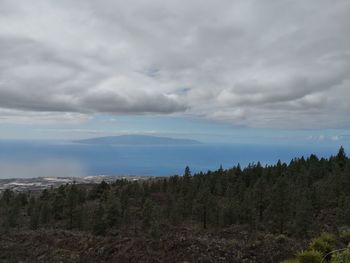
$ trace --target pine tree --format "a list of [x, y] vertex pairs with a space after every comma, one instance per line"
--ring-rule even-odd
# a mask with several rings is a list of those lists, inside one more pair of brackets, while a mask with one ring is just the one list
[[51, 213], [49, 205], [47, 201], [43, 201], [41, 204], [40, 211], [40, 220], [41, 224], [45, 225], [49, 223], [50, 219], [50, 215]]
[[106, 233], [107, 228], [105, 220], [105, 211], [102, 205], [100, 203], [97, 208], [95, 210], [93, 214], [92, 230], [94, 235], [105, 235]]
[[72, 227], [77, 229], [80, 230], [84, 229], [87, 216], [86, 209], [83, 204], [75, 208], [73, 212], [73, 225]]
[[266, 178], [262, 177], [256, 182], [256, 183], [253, 190], [253, 202], [255, 202], [255, 208], [258, 214], [258, 223], [262, 223], [264, 219], [264, 214], [268, 206], [268, 200], [269, 198], [268, 193], [269, 193], [268, 189], [268, 185], [266, 181]]
[[36, 200], [34, 196], [31, 196], [29, 200], [27, 211], [28, 216], [31, 216], [34, 211], [34, 210], [36, 207]]
[[67, 227], [70, 229], [72, 229], [74, 224], [74, 217], [75, 209], [78, 203], [78, 190], [76, 185], [74, 184], [69, 187], [66, 202], [66, 214], [68, 219], [68, 223]]
[[195, 201], [195, 209], [197, 217], [200, 221], [204, 229], [205, 229], [207, 228], [209, 213], [210, 206], [209, 208], [209, 202], [210, 198], [212, 198], [208, 187], [203, 186], [199, 191]]
[[13, 192], [11, 190], [7, 189], [6, 188], [2, 195], [2, 198], [1, 198], [3, 202], [7, 205], [9, 205], [10, 202], [13, 197]]
[[192, 179], [190, 168], [187, 166], [186, 166], [183, 177], [182, 187], [181, 192], [182, 198], [181, 200], [183, 205], [182, 212], [184, 218], [191, 216], [192, 210], [192, 203], [194, 196], [193, 192]]
[[121, 208], [121, 212], [124, 216], [125, 213], [128, 208], [129, 204], [129, 197], [126, 191], [122, 189], [120, 197]]
[[288, 186], [285, 177], [279, 177], [273, 189], [270, 204], [270, 210], [271, 216], [276, 225], [277, 228], [279, 233], [284, 233], [289, 215], [289, 205]]
[[301, 236], [308, 236], [310, 230], [311, 230], [313, 223], [313, 210], [311, 201], [308, 197], [307, 193], [303, 193], [298, 196], [298, 200], [296, 208], [295, 223], [295, 233]]
[[52, 202], [52, 209], [53, 217], [55, 220], [59, 220], [63, 219], [64, 215], [65, 200], [65, 196], [61, 193], [57, 193], [54, 197], [54, 198]]
[[109, 198], [108, 198], [106, 214], [106, 220], [109, 227], [111, 227], [119, 225], [121, 222], [122, 217], [121, 206], [120, 202], [116, 197], [115, 195], [110, 194]]
[[7, 213], [5, 221], [5, 228], [13, 228], [19, 226], [20, 220], [21, 220], [20, 215], [21, 205], [20, 201], [16, 196], [12, 196], [9, 203], [7, 207]]
[[153, 202], [149, 199], [147, 199], [144, 204], [143, 206], [142, 215], [142, 225], [144, 230], [149, 229], [151, 225], [153, 220], [154, 220], [154, 206]]
[[32, 208], [31, 211], [29, 223], [29, 228], [33, 230], [34, 230], [38, 229], [39, 225], [40, 215], [40, 208], [38, 204], [36, 203], [35, 203]]
[[345, 149], [341, 146], [336, 157], [337, 162], [341, 169], [344, 169], [347, 159], [346, 152], [345, 154]]

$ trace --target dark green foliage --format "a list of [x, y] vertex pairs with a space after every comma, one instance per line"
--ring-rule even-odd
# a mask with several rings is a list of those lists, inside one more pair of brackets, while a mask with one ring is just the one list
[[336, 236], [332, 234], [326, 233], [322, 233], [320, 237], [313, 239], [311, 242], [308, 250], [297, 253], [296, 259], [294, 259], [283, 261], [283, 263], [304, 263], [322, 262], [327, 263], [325, 262], [336, 263], [346, 263], [350, 262], [350, 245], [346, 248], [335, 248], [335, 245], [342, 239], [342, 235]]
[[95, 210], [93, 214], [92, 230], [93, 234], [98, 235], [105, 235], [106, 233], [107, 226], [105, 220], [105, 211], [102, 205], [99, 205]]
[[213, 208], [210, 204], [211, 198], [211, 194], [208, 188], [208, 187], [203, 186], [199, 191], [196, 197], [194, 205], [195, 214], [198, 221], [202, 223], [203, 227], [203, 228], [207, 228], [208, 221], [210, 216], [211, 209], [213, 209]]
[[89, 196], [90, 199], [95, 199], [100, 198], [103, 194], [105, 192], [108, 190], [109, 190], [110, 186], [104, 181], [103, 181], [99, 184], [98, 184], [90, 191]]
[[282, 263], [299, 263], [301, 262], [296, 259], [288, 259], [281, 262]]
[[8, 205], [13, 196], [13, 192], [11, 190], [7, 189], [3, 192], [1, 200], [5, 205]]
[[320, 252], [316, 251], [304, 251], [297, 254], [297, 258], [298, 262], [303, 263], [320, 263], [322, 259], [322, 256]]
[[110, 228], [111, 227], [117, 226], [121, 224], [122, 218], [121, 205], [119, 200], [115, 195], [111, 194], [110, 195], [107, 201], [106, 210], [106, 222]]
[[21, 218], [20, 215], [21, 204], [19, 199], [15, 197], [13, 197], [6, 201], [7, 205], [5, 208], [5, 217], [3, 222], [3, 226], [5, 230], [6, 229], [17, 227], [19, 223]]
[[30, 218], [29, 223], [29, 228], [33, 230], [34, 230], [38, 229], [39, 225], [40, 217], [40, 209], [38, 205], [36, 204], [34, 204], [31, 210]]
[[27, 215], [30, 216], [33, 214], [36, 207], [36, 200], [34, 196], [31, 196], [29, 200], [28, 206], [27, 209]]
[[121, 212], [123, 216], [125, 214], [128, 207], [129, 201], [129, 197], [127, 192], [125, 191], [127, 190], [122, 190], [120, 196], [121, 208]]
[[59, 220], [63, 218], [64, 214], [65, 200], [66, 197], [64, 191], [65, 190], [59, 189], [58, 193], [55, 194], [52, 203], [52, 208], [53, 216], [55, 220]]
[[152, 223], [154, 219], [154, 215], [155, 211], [154, 210], [154, 206], [153, 202], [149, 199], [147, 199], [144, 204], [142, 212], [142, 224], [143, 228], [147, 230], [148, 229], [150, 228]]
[[285, 230], [288, 223], [290, 208], [290, 201], [289, 196], [290, 198], [287, 180], [285, 177], [280, 176], [272, 189], [271, 199], [270, 204], [270, 212], [271, 218], [274, 223], [273, 228], [278, 230], [281, 235]]
[[310, 249], [313, 250], [320, 252], [323, 255], [321, 256], [325, 256], [333, 250], [333, 246], [328, 242], [324, 240], [321, 238], [317, 238], [312, 241], [310, 245]]
[[77, 207], [76, 207], [73, 212], [73, 220], [72, 228], [74, 228], [80, 230], [84, 229], [86, 220], [87, 218], [87, 214], [85, 209], [87, 209], [82, 205]]
[[68, 192], [65, 206], [66, 210], [66, 214], [69, 219], [68, 223], [68, 227], [69, 229], [73, 228], [74, 222], [74, 217], [75, 209], [78, 204], [78, 193], [77, 186], [74, 184], [68, 188]]
[[345, 263], [350, 262], [350, 244], [347, 249], [340, 251], [337, 252], [332, 255], [331, 263]]
[[296, 202], [295, 213], [295, 233], [300, 236], [304, 237], [308, 236], [310, 231], [312, 230], [313, 222], [313, 211], [311, 199], [307, 197], [307, 193], [303, 193], [299, 195], [299, 199], [297, 203]]
[[342, 147], [341, 147], [338, 152], [337, 157], [336, 155], [337, 163], [341, 168], [344, 168], [346, 164], [347, 158], [345, 151], [346, 150]]
[[51, 214], [51, 210], [47, 201], [43, 201], [40, 208], [40, 221], [42, 225], [45, 225], [49, 223]]
[[258, 222], [260, 223], [264, 221], [265, 213], [266, 210], [268, 206], [269, 198], [268, 194], [267, 193], [268, 185], [267, 181], [265, 177], [260, 177], [257, 181], [254, 187], [254, 192], [253, 190], [254, 196], [255, 208], [258, 214]]

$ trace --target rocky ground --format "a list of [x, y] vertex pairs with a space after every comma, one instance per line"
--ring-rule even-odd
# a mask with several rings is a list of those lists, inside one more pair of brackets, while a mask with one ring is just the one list
[[250, 236], [244, 227], [229, 228], [221, 231], [211, 230], [207, 231], [183, 228], [171, 229], [168, 234], [158, 239], [153, 239], [140, 236], [136, 236], [114, 233], [104, 237], [99, 237], [79, 232], [52, 230], [24, 231], [0, 234], [0, 262], [7, 262], [79, 262], [268, 262], [277, 262], [290, 257], [298, 250], [304, 248], [305, 244], [282, 235], [276, 235], [258, 233]]

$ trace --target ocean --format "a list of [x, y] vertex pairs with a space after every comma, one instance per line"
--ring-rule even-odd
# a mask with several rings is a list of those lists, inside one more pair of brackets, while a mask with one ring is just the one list
[[321, 157], [328, 157], [337, 153], [339, 146], [335, 145], [322, 146], [316, 145], [312, 146], [296, 145], [260, 145], [238, 144], [233, 145], [215, 144], [207, 144], [184, 146], [146, 146], [90, 145], [69, 142], [15, 141], [0, 141], [0, 178], [50, 176], [115, 175], [165, 176], [183, 173], [184, 168], [188, 165], [193, 172], [205, 171], [218, 169], [221, 165], [225, 168], [229, 168], [239, 163], [243, 167], [251, 163], [260, 161], [263, 165], [275, 163], [279, 160], [289, 162], [293, 157], [309, 156], [312, 152]]

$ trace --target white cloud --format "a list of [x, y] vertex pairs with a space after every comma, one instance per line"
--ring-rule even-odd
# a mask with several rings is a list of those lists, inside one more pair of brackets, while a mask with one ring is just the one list
[[29, 115], [33, 118], [59, 120], [67, 119], [67, 115], [81, 120], [97, 113], [126, 114], [183, 114], [255, 127], [304, 128], [326, 127], [341, 128], [350, 126], [349, 112], [350, 86], [350, 2], [346, 0], [333, 1], [325, 0], [315, 0], [304, 2], [270, 0], [262, 2], [257, 0], [215, 1], [189, 1], [182, 3], [175, 1], [146, 0], [125, 2], [108, 0], [47, 1], [39, 0], [34, 3], [23, 0], [0, 0], [0, 119], [9, 119], [9, 111], [17, 112], [14, 121], [20, 122]]
[[44, 123], [48, 124], [61, 123], [72, 124], [83, 123], [91, 119], [91, 116], [84, 114], [79, 113], [63, 112], [47, 112], [35, 111], [37, 112], [29, 111], [23, 111], [8, 109], [0, 109], [0, 123], [10, 123], [33, 124], [37, 124]]
[[333, 136], [331, 136], [331, 140], [334, 141], [339, 141], [341, 138], [341, 136], [335, 135]]

